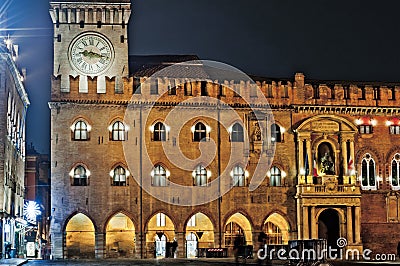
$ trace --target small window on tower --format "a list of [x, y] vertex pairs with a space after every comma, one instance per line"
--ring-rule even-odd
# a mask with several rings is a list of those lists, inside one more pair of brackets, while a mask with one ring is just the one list
[[84, 21], [82, 19], [79, 24], [80, 24], [80, 28], [84, 28]]
[[97, 28], [101, 28], [102, 24], [102, 22], [101, 21], [97, 21]]
[[120, 38], [120, 42], [123, 43], [124, 43], [125, 38], [124, 35], [121, 35]]
[[57, 37], [57, 42], [61, 42], [61, 34], [58, 34]]

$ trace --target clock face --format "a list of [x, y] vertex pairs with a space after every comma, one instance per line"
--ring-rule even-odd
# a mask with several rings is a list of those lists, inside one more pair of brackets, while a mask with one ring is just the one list
[[99, 34], [95, 33], [87, 33], [77, 37], [72, 41], [70, 45], [68, 54], [71, 65], [76, 71], [85, 75], [98, 75], [105, 72], [112, 64], [114, 57], [114, 51], [112, 45], [109, 40], [105, 37]]

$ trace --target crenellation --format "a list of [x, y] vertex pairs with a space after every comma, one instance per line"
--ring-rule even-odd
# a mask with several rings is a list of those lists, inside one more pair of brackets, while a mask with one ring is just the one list
[[86, 24], [96, 24], [99, 22], [102, 24], [127, 24], [129, 20], [131, 13], [130, 7], [127, 3], [123, 5], [119, 4], [108, 3], [107, 5], [101, 4], [93, 6], [89, 5], [83, 5], [79, 3], [61, 3], [51, 2], [50, 14], [54, 24], [59, 23], [67, 23], [74, 24], [83, 22]]

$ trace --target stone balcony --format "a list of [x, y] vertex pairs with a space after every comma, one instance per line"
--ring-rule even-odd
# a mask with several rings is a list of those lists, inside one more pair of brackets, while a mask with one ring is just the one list
[[306, 184], [298, 185], [297, 188], [297, 195], [308, 196], [352, 196], [361, 195], [360, 191], [360, 187], [357, 185], [339, 185], [332, 183], [326, 183], [328, 184], [320, 185]]

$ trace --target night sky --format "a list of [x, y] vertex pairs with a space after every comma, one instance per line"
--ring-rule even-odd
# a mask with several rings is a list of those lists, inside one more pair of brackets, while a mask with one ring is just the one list
[[[249, 74], [271, 77], [293, 77], [295, 72], [302, 72], [310, 79], [382, 81], [400, 81], [400, 55], [399, 42], [400, 26], [399, 13], [400, 1], [344, 0], [180, 0], [136, 0], [132, 6], [133, 12], [129, 27], [130, 54], [196, 54], [202, 59], [221, 61], [234, 66]], [[19, 66], [27, 68], [26, 86], [31, 102], [27, 118], [27, 143], [33, 142], [38, 151], [48, 153], [50, 135], [48, 102], [50, 93], [50, 76], [52, 72], [52, 25], [48, 11], [49, 5], [47, 0], [14, 0], [8, 8], [8, 25], [10, 35], [20, 46]], [[0, 0], [1, 5], [9, 0]]]

